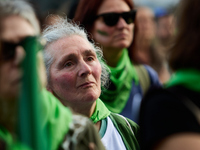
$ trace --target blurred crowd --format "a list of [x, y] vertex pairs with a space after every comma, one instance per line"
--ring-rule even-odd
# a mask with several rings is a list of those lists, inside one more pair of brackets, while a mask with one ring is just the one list
[[[174, 17], [176, 8], [177, 6], [175, 5], [163, 7], [163, 6], [153, 8], [147, 5], [135, 5], [135, 9], [137, 10], [137, 15], [135, 19], [134, 36], [138, 38], [133, 39], [134, 44], [130, 46], [132, 50], [129, 51], [129, 55], [133, 62], [141, 64], [146, 64], [151, 66], [158, 73], [160, 82], [165, 83], [169, 78], [172, 72], [171, 72], [166, 60], [168, 54], [167, 50], [170, 46], [170, 41], [172, 40], [175, 33], [175, 21]], [[58, 16], [66, 17], [66, 15], [69, 19], [73, 19], [76, 11], [79, 0], [74, 1], [70, 0], [57, 2], [53, 1], [53, 0], [48, 3], [47, 7], [44, 2], [40, 3], [32, 0], [31, 3], [39, 10], [37, 14], [41, 24], [41, 28], [45, 28], [45, 25], [52, 24]]]

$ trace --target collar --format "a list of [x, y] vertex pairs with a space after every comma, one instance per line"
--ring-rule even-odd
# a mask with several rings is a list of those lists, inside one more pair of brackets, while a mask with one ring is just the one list
[[90, 118], [91, 119], [93, 123], [97, 123], [99, 121], [104, 119], [110, 115], [110, 112], [104, 104], [100, 99], [97, 99], [96, 102], [96, 107], [94, 112]]

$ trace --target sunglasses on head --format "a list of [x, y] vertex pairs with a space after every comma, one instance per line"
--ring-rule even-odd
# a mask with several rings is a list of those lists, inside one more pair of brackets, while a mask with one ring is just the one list
[[113, 13], [107, 13], [101, 14], [97, 16], [96, 15], [96, 19], [100, 17], [102, 17], [104, 22], [107, 26], [115, 26], [118, 22], [119, 18], [121, 17], [125, 20], [127, 24], [133, 23], [135, 19], [136, 13], [136, 11], [134, 10], [130, 10], [132, 11], [120, 13], [116, 13], [112, 12]]

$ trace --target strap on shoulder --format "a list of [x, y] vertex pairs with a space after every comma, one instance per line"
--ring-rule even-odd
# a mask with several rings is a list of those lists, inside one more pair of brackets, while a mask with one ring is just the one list
[[116, 114], [125, 120], [126, 122], [126, 123], [130, 129], [133, 134], [134, 134], [134, 133], [129, 122], [128, 121], [125, 117], [119, 114]]
[[139, 78], [139, 81], [144, 95], [146, 93], [150, 86], [150, 78], [148, 72], [144, 66], [145, 65], [140, 65], [142, 64], [138, 65], [134, 65], [135, 68]]

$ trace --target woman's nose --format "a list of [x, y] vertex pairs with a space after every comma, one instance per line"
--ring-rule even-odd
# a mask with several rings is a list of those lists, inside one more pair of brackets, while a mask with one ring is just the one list
[[17, 45], [14, 59], [14, 63], [16, 66], [20, 65], [25, 57], [25, 51], [23, 47], [22, 46], [18, 46]]
[[125, 20], [121, 17], [120, 17], [117, 24], [117, 27], [122, 28], [127, 25], [128, 25]]
[[81, 62], [80, 65], [79, 72], [79, 76], [82, 76], [80, 77], [85, 76], [87, 76], [85, 75], [91, 74], [92, 71], [90, 66], [85, 62]]

